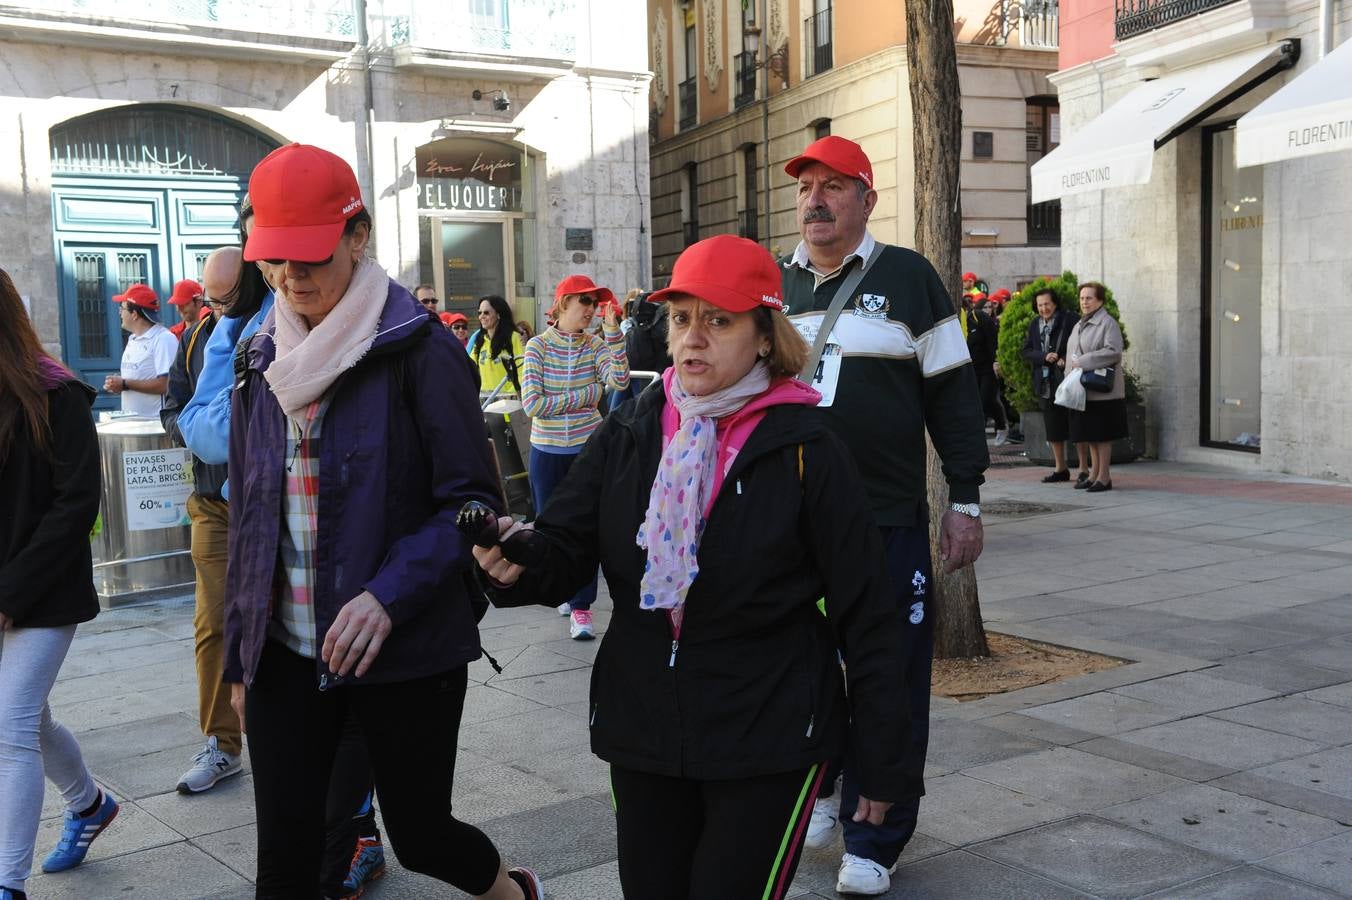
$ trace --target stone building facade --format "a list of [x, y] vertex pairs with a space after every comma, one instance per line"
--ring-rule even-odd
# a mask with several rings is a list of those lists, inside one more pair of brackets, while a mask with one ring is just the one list
[[[1352, 317], [1341, 297], [1352, 273], [1352, 156], [1347, 150], [1258, 165], [1241, 165], [1236, 156], [1245, 115], [1307, 73], [1314, 73], [1322, 60], [1318, 5], [1314, 0], [1234, 0], [1204, 4], [1200, 15], [1177, 19], [1157, 15], [1144, 26], [1132, 13], [1151, 13], [1152, 1], [1117, 10], [1106, 0], [1075, 0], [1063, 10], [1062, 55], [1069, 66], [1055, 75], [1067, 142], [1108, 114], [1113, 105], [1144, 85], [1192, 84], [1227, 64], [1242, 71], [1225, 89], [1206, 99], [1176, 133], [1159, 141], [1146, 182], [1064, 195], [1062, 201], [1062, 250], [1066, 266], [1083, 278], [1102, 280], [1113, 290], [1133, 344], [1125, 362], [1143, 381], [1152, 450], [1162, 458], [1352, 480], [1352, 403], [1341, 388], [1339, 375], [1352, 369]], [[1352, 30], [1352, 8], [1333, 3], [1329, 18], [1330, 46]]]
[[[731, 232], [755, 237], [776, 253], [790, 251], [799, 238], [794, 215], [795, 188], [782, 166], [816, 137], [829, 132], [859, 141], [872, 158], [879, 200], [869, 225], [879, 239], [907, 246], [914, 242], [912, 119], [906, 58], [904, 8], [853, 0], [649, 0], [649, 58], [654, 77], [651, 108], [654, 273], [659, 284], [682, 249], [698, 237]], [[955, 12], [963, 112], [962, 188], [963, 262], [994, 286], [1013, 287], [1059, 269], [1057, 203], [1034, 210], [1028, 202], [1028, 168], [1051, 147], [1059, 119], [1049, 75], [1057, 68], [1056, 0], [1024, 4], [1021, 12], [1009, 4], [957, 0]]]
[[11, 126], [0, 130], [0, 210], [12, 225], [0, 239], [0, 263], [14, 278], [44, 340], [95, 385], [115, 366], [122, 340], [106, 299], [133, 281], [147, 281], [164, 297], [175, 279], [195, 276], [207, 250], [236, 239], [236, 206], [254, 162], [275, 147], [294, 140], [324, 146], [352, 163], [375, 220], [373, 255], [401, 283], [434, 282], [447, 308], [473, 310], [480, 294], [503, 293], [537, 326], [555, 283], [568, 272], [584, 272], [618, 289], [649, 282], [647, 95], [644, 10], [622, 0], [377, 0], [147, 1], [132, 20], [113, 0], [33, 0], [0, 10], [0, 117]]

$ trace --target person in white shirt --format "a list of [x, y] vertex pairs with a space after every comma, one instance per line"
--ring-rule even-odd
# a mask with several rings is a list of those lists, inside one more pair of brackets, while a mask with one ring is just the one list
[[145, 284], [133, 284], [123, 294], [115, 295], [111, 300], [119, 306], [121, 328], [131, 334], [122, 356], [120, 374], [106, 376], [103, 390], [122, 396], [122, 412], [139, 416], [156, 417], [163, 404], [168, 385], [168, 374], [177, 354], [177, 341], [168, 329], [158, 323], [159, 300], [154, 291]]

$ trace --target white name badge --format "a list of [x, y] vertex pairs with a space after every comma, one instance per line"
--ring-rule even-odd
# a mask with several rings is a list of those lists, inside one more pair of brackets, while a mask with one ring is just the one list
[[[818, 407], [828, 407], [832, 405], [838, 382], [842, 359], [842, 347], [838, 344], [829, 341], [825, 345], [810, 385], [823, 396]], [[820, 319], [809, 322], [799, 319], [792, 322], [809, 346], [814, 343], [819, 329]]]

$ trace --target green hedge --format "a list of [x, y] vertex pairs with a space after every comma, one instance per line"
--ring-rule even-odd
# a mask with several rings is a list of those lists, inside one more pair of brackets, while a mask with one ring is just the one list
[[[1020, 412], [1038, 410], [1038, 399], [1033, 392], [1030, 364], [1020, 356], [1029, 324], [1037, 315], [1034, 303], [1035, 294], [1049, 285], [1056, 295], [1059, 306], [1079, 315], [1078, 287], [1079, 281], [1074, 273], [1066, 271], [1055, 279], [1039, 278], [1015, 294], [1006, 304], [1000, 320], [997, 357], [1004, 380], [1004, 390], [1013, 407]], [[1129, 340], [1110, 288], [1104, 305], [1122, 329], [1124, 351], [1129, 345]], [[1140, 401], [1140, 392], [1136, 377], [1129, 370], [1126, 374], [1127, 400]]]

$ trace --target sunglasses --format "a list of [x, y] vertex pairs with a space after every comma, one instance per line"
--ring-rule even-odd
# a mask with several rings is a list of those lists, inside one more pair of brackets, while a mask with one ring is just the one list
[[323, 260], [314, 262], [308, 261], [277, 259], [267, 259], [261, 260], [269, 265], [276, 266], [281, 266], [289, 263], [308, 268], [317, 268], [325, 266], [333, 262], [334, 258], [333, 253]]
[[578, 302], [585, 306], [593, 306], [597, 304], [598, 299], [595, 295], [589, 294], [582, 294], [577, 296]]
[[450, 326], [452, 330], [457, 331], [468, 331], [468, 325], [462, 323], [458, 323]]

